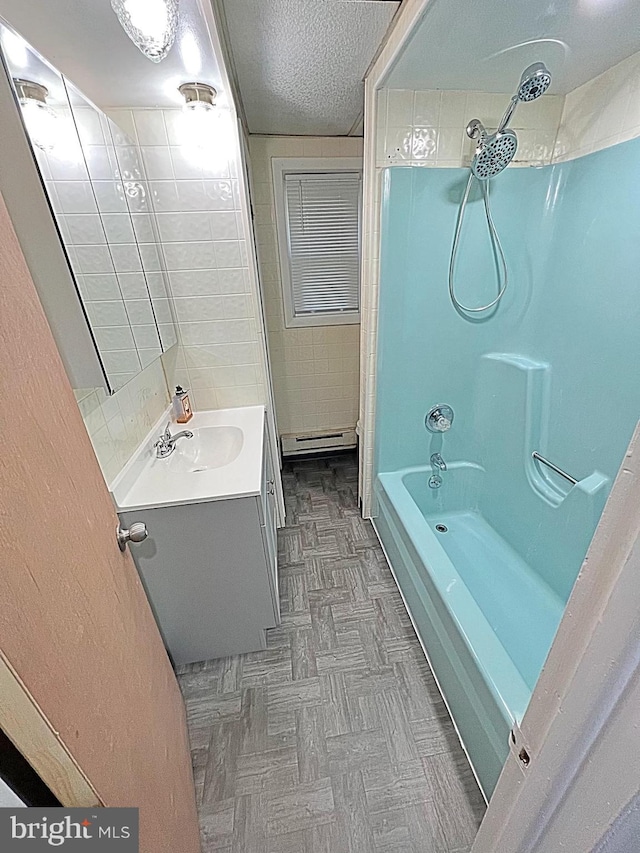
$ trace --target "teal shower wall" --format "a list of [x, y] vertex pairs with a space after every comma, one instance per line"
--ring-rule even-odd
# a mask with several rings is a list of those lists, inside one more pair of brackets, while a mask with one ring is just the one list
[[[542, 168], [509, 169], [491, 183], [491, 207], [509, 264], [509, 289], [497, 309], [480, 318], [460, 317], [450, 302], [447, 286], [448, 265], [457, 211], [468, 173], [465, 169], [389, 168], [384, 176], [378, 358], [376, 472], [385, 472], [428, 463], [430, 453], [439, 450], [447, 461], [468, 460], [485, 466], [485, 480], [474, 500], [485, 516], [566, 601], [640, 411], [640, 140], [633, 140], [570, 162]], [[497, 292], [496, 274], [480, 197], [474, 192], [463, 228], [456, 278], [457, 297], [471, 306], [490, 301]], [[453, 428], [445, 436], [432, 436], [424, 427], [425, 412], [436, 403], [451, 403], [456, 416]], [[529, 455], [536, 448], [582, 482], [566, 499], [567, 485], [533, 466]]]

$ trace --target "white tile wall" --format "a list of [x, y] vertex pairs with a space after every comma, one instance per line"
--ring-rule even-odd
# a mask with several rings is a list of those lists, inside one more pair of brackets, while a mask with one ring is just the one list
[[[271, 165], [271, 157], [347, 157], [362, 156], [362, 139], [350, 138], [270, 137], [251, 136], [250, 146], [254, 193], [254, 210], [261, 276], [267, 320], [270, 353], [279, 431], [284, 434], [355, 427], [358, 412], [359, 325], [344, 325], [287, 329], [284, 324], [280, 271], [277, 246]], [[228, 310], [240, 310], [234, 304]]]
[[[114, 110], [110, 114], [118, 124], [133, 133], [139, 145], [149, 177], [149, 189], [152, 205], [155, 210], [179, 326], [180, 346], [170, 380], [191, 389], [194, 408], [199, 409], [267, 403], [265, 368], [262, 357], [260, 309], [257, 295], [251, 288], [238, 178], [239, 154], [234, 139], [235, 129], [230, 115], [222, 115], [216, 128], [211, 150], [194, 147], [185, 128], [183, 110], [145, 110]], [[135, 225], [144, 228], [144, 221]]]
[[[464, 132], [471, 118], [479, 118], [487, 128], [495, 129], [509, 102], [508, 96], [473, 92], [426, 90], [422, 91], [383, 89], [380, 93], [378, 105], [376, 143], [376, 162], [378, 167], [403, 164], [408, 165], [454, 167], [469, 165], [476, 144]], [[533, 165], [551, 162], [564, 102], [563, 96], [546, 95], [537, 101], [519, 106], [510, 125], [517, 132], [519, 143], [514, 165]]]
[[[237, 180], [239, 154], [227, 142], [225, 159], [182, 147], [182, 111], [116, 110], [112, 117], [143, 150], [144, 161], [154, 176], [147, 185], [130, 140], [115, 133], [118, 158], [115, 172], [107, 173], [114, 163], [113, 151], [106, 151], [95, 122], [82, 131], [93, 147], [89, 159], [96, 176], [102, 181], [100, 193], [107, 210], [100, 210], [105, 231], [98, 230], [98, 207], [77, 187], [79, 181], [66, 175], [62, 193], [67, 208], [62, 225], [75, 239], [70, 251], [74, 264], [92, 271], [79, 274], [80, 288], [88, 301], [101, 346], [110, 347], [110, 367], [126, 370], [136, 350], [143, 369], [136, 376], [124, 374], [131, 381], [110, 397], [97, 390], [75, 391], [107, 483], [113, 479], [169, 403], [169, 388], [177, 382], [191, 388], [192, 402], [197, 409], [265, 403], [267, 395], [259, 302], [251, 289], [240, 196]], [[154, 310], [163, 339], [173, 328], [161, 267], [161, 260], [169, 261], [169, 279], [179, 320], [180, 346], [173, 347], [158, 360], [150, 354], [158, 338], [147, 296], [147, 285], [154, 297]], [[111, 266], [107, 269], [104, 231], [109, 235], [113, 255]], [[155, 215], [163, 259], [158, 258], [151, 216]], [[53, 196], [58, 193], [60, 182], [48, 171]], [[130, 251], [133, 232], [141, 247], [137, 257]], [[119, 194], [132, 211], [132, 216], [122, 214]]]
[[102, 389], [75, 390], [75, 394], [107, 484], [112, 481], [169, 404], [169, 397], [162, 361], [171, 357], [166, 355], [160, 359], [156, 359], [112, 396], [106, 396]]
[[565, 102], [553, 160], [558, 161], [573, 159], [630, 139], [640, 136], [640, 52], [629, 57], [567, 95]]
[[[78, 134], [86, 148], [81, 149], [69, 109], [60, 108], [59, 118], [65, 126], [64, 143], [48, 154], [36, 148], [36, 153], [66, 245], [70, 261], [100, 348], [111, 385], [117, 390], [122, 387], [149, 362], [162, 354], [157, 330], [153, 336], [147, 325], [154, 322], [144, 277], [148, 271], [160, 269], [150, 253], [156, 251], [153, 243], [142, 244], [137, 241], [127, 203], [130, 192], [145, 188], [139, 155], [128, 139], [126, 145], [114, 144], [106, 117], [92, 108], [75, 107], [73, 115]], [[166, 348], [176, 341], [169, 317], [164, 330], [163, 341]], [[132, 273], [139, 275], [135, 291], [125, 285], [125, 277]], [[125, 333], [128, 323], [134, 326], [133, 334]], [[146, 324], [146, 328], [138, 332], [136, 325]], [[163, 287], [156, 283], [156, 296]], [[154, 240], [152, 233], [145, 236], [147, 240]]]

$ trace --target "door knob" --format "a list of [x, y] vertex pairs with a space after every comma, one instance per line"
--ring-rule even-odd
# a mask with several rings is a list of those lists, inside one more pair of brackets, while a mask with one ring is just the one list
[[145, 524], [141, 522], [133, 523], [129, 529], [123, 529], [119, 523], [116, 533], [118, 545], [121, 551], [124, 552], [128, 542], [138, 543], [143, 541], [147, 538], [148, 534], [147, 528]]

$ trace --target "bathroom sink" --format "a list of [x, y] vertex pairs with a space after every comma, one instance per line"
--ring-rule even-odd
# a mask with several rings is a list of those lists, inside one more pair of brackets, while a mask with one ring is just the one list
[[[180, 437], [177, 441], [173, 453], [165, 458], [157, 458], [155, 446], [169, 419], [169, 413], [165, 413], [151, 429], [135, 453], [111, 485], [114, 501], [119, 511], [170, 506], [257, 495], [261, 493], [265, 410], [263, 405], [196, 412], [186, 426], [186, 430], [193, 432], [193, 438]], [[171, 431], [174, 435], [183, 429], [182, 425], [171, 424]]]
[[206, 426], [192, 430], [194, 438], [188, 439], [184, 438], [179, 440], [172, 455], [167, 460], [159, 460], [159, 464], [164, 464], [173, 472], [178, 474], [191, 473], [197, 473], [216, 468], [220, 468], [230, 464], [236, 460], [242, 450], [244, 439], [242, 430], [235, 426]]

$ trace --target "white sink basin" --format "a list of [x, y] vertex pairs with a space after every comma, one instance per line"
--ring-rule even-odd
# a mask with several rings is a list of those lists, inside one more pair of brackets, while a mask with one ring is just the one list
[[163, 431], [169, 417], [166, 413], [151, 430], [132, 458], [110, 486], [118, 511], [176, 505], [260, 495], [262, 471], [262, 452], [265, 411], [263, 405], [231, 409], [197, 412], [186, 426], [171, 424], [172, 434], [184, 429], [194, 432], [194, 438], [180, 438], [173, 453], [168, 458], [157, 458], [153, 445]]
[[220, 468], [230, 464], [237, 459], [243, 447], [244, 439], [242, 430], [236, 426], [207, 426], [192, 430], [193, 438], [182, 438], [178, 440], [174, 452], [166, 459], [158, 459], [156, 465], [166, 465], [168, 469], [177, 474], [194, 473], [200, 473], [215, 468]]

